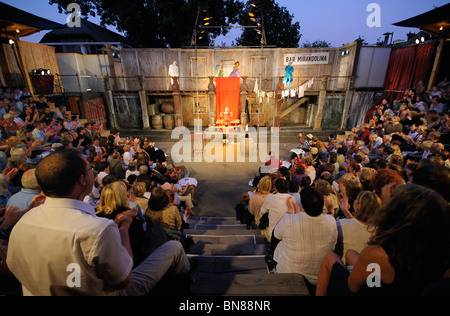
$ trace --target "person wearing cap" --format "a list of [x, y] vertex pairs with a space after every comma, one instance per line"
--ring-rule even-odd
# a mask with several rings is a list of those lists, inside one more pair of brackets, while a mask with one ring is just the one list
[[305, 139], [302, 134], [303, 133], [299, 133], [298, 136], [299, 141], [301, 145], [300, 148], [304, 150], [309, 152], [311, 147], [312, 145], [313, 147], [313, 141], [312, 143], [313, 136], [312, 134], [308, 134]]

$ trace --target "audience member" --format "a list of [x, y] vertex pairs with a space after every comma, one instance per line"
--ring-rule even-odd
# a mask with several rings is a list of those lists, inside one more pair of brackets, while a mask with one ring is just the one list
[[[250, 197], [248, 210], [254, 217], [255, 225], [259, 226], [260, 222], [260, 219], [262, 215], [260, 211], [266, 197], [270, 194], [272, 187], [272, 181], [270, 176], [265, 176], [260, 179], [259, 183], [258, 183], [256, 192]], [[268, 232], [268, 227], [266, 231]]]
[[21, 178], [21, 187], [22, 187], [21, 191], [11, 196], [8, 200], [6, 205], [7, 207], [12, 205], [17, 206], [19, 210], [23, 211], [29, 207], [35, 196], [39, 195], [41, 190], [36, 178], [35, 173], [35, 169], [31, 169], [24, 172]]
[[355, 211], [354, 216], [349, 213], [346, 214], [348, 218], [337, 220], [338, 234], [338, 241], [336, 247], [335, 252], [339, 254], [345, 263], [345, 258], [344, 256], [348, 250], [352, 249], [359, 253], [360, 253], [367, 244], [372, 233], [373, 227], [369, 225], [373, 222], [373, 218], [375, 218], [382, 203], [380, 198], [373, 192], [369, 191], [361, 191], [358, 195], [353, 207]]
[[152, 189], [150, 198], [148, 202], [148, 208], [145, 214], [149, 225], [153, 226], [161, 224], [164, 230], [181, 230], [182, 219], [179, 212], [178, 208], [174, 205], [169, 203], [169, 199], [164, 191], [161, 187], [157, 186]]
[[278, 223], [275, 228], [274, 235], [280, 241], [275, 250], [274, 259], [277, 263], [276, 267], [277, 273], [298, 273], [302, 275], [314, 286], [317, 282], [317, 277], [320, 265], [327, 252], [334, 250], [337, 240], [337, 231], [335, 219], [331, 216], [322, 214], [324, 201], [322, 195], [312, 186], [301, 191], [301, 199], [304, 212], [293, 214], [284, 214]]
[[[413, 184], [399, 185], [394, 191], [389, 201], [382, 206], [372, 224], [376, 228], [367, 246], [359, 254], [354, 251], [349, 251], [346, 256], [354, 267], [350, 272], [337, 254], [331, 252], [326, 255], [321, 264], [316, 291], [316, 295], [353, 295], [414, 296], [426, 294], [427, 287], [450, 277], [450, 236], [447, 232], [450, 228], [450, 206], [438, 193], [433, 190]], [[378, 286], [370, 286], [367, 281], [374, 270], [368, 268], [368, 264], [377, 264], [380, 272], [380, 282]]]
[[[128, 232], [133, 219], [137, 213], [136, 209], [119, 214], [113, 221], [95, 216], [94, 209], [82, 201], [92, 188], [93, 182], [92, 170], [87, 161], [79, 152], [71, 150], [62, 150], [45, 157], [36, 168], [36, 177], [46, 197], [44, 204], [25, 214], [12, 230], [8, 251], [7, 265], [22, 284], [24, 295], [98, 295], [116, 292], [116, 294], [133, 296], [140, 295], [144, 296], [149, 294], [153, 288], [169, 270], [185, 274], [189, 269], [189, 263], [181, 246], [176, 242], [169, 241], [157, 249], [132, 271], [133, 259]], [[67, 281], [75, 263], [83, 276], [82, 283], [70, 285]]]
[[[127, 199], [128, 192], [127, 191], [127, 187], [125, 183], [121, 181], [116, 181], [104, 186], [101, 192], [100, 200], [96, 210], [97, 216], [104, 217], [113, 220], [120, 214], [126, 212], [132, 208]], [[130, 245], [134, 256], [137, 257], [139, 251], [143, 241], [145, 232], [144, 224], [144, 220], [140, 211], [138, 209], [138, 214], [133, 218], [129, 230]]]

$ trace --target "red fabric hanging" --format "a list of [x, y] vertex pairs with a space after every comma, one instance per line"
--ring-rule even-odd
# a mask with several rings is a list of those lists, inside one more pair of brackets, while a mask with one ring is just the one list
[[394, 100], [401, 100], [402, 97], [405, 90], [409, 89], [413, 89], [417, 87], [419, 81], [423, 81], [426, 82], [430, 73], [436, 50], [436, 43], [429, 43], [431, 44], [420, 45], [416, 45], [392, 50], [384, 85], [385, 92], [377, 99], [373, 105], [368, 111], [365, 118], [365, 122], [369, 122], [376, 105], [380, 104], [383, 99], [387, 99], [391, 105]]
[[231, 120], [239, 119], [239, 111], [240, 89], [240, 78], [236, 77], [225, 77], [221, 78], [216, 78], [216, 120], [220, 120], [220, 113], [224, 112], [226, 107], [228, 107], [230, 112], [232, 112]]

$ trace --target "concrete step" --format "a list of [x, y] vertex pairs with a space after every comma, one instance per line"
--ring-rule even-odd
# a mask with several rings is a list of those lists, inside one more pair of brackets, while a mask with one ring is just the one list
[[215, 225], [241, 225], [241, 222], [233, 217], [217, 217], [219, 218], [211, 217], [199, 217], [195, 218], [189, 217], [188, 221], [186, 222], [190, 225], [197, 225], [201, 224], [208, 225], [208, 224]]
[[222, 274], [195, 272], [192, 275], [194, 279], [191, 288], [192, 294], [195, 296], [281, 296], [309, 296], [308, 290], [302, 276], [298, 274], [251, 274], [229, 273]]
[[182, 231], [186, 234], [191, 235], [203, 235], [218, 236], [222, 236], [224, 235], [231, 236], [253, 235], [257, 236], [261, 235], [261, 234], [260, 230], [254, 230], [240, 229], [242, 228], [236, 229], [224, 229], [220, 230], [202, 229], [199, 228], [195, 229], [189, 228], [191, 229], [185, 229]]
[[187, 256], [196, 258], [195, 272], [198, 273], [224, 274], [228, 273], [251, 274], [268, 274], [267, 267], [264, 258], [261, 256], [234, 256], [230, 257], [218, 256], [201, 256], [189, 254]]
[[211, 244], [264, 244], [264, 237], [261, 235], [250, 234], [248, 235], [199, 235], [191, 234], [193, 239], [194, 243]]
[[199, 223], [201, 224], [190, 225], [191, 229], [208, 230], [247, 230], [247, 225], [245, 224], [219, 224]]
[[191, 246], [188, 251], [189, 254], [194, 254], [206, 256], [264, 256], [266, 252], [266, 246], [263, 244], [246, 243], [242, 244], [210, 244], [199, 242], [194, 242], [194, 245]]

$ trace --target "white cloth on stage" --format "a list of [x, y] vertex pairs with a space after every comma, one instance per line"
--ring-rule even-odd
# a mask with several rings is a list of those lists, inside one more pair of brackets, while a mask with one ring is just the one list
[[198, 182], [195, 178], [182, 178], [184, 179], [180, 179], [178, 183], [182, 186], [191, 185], [197, 186]]

